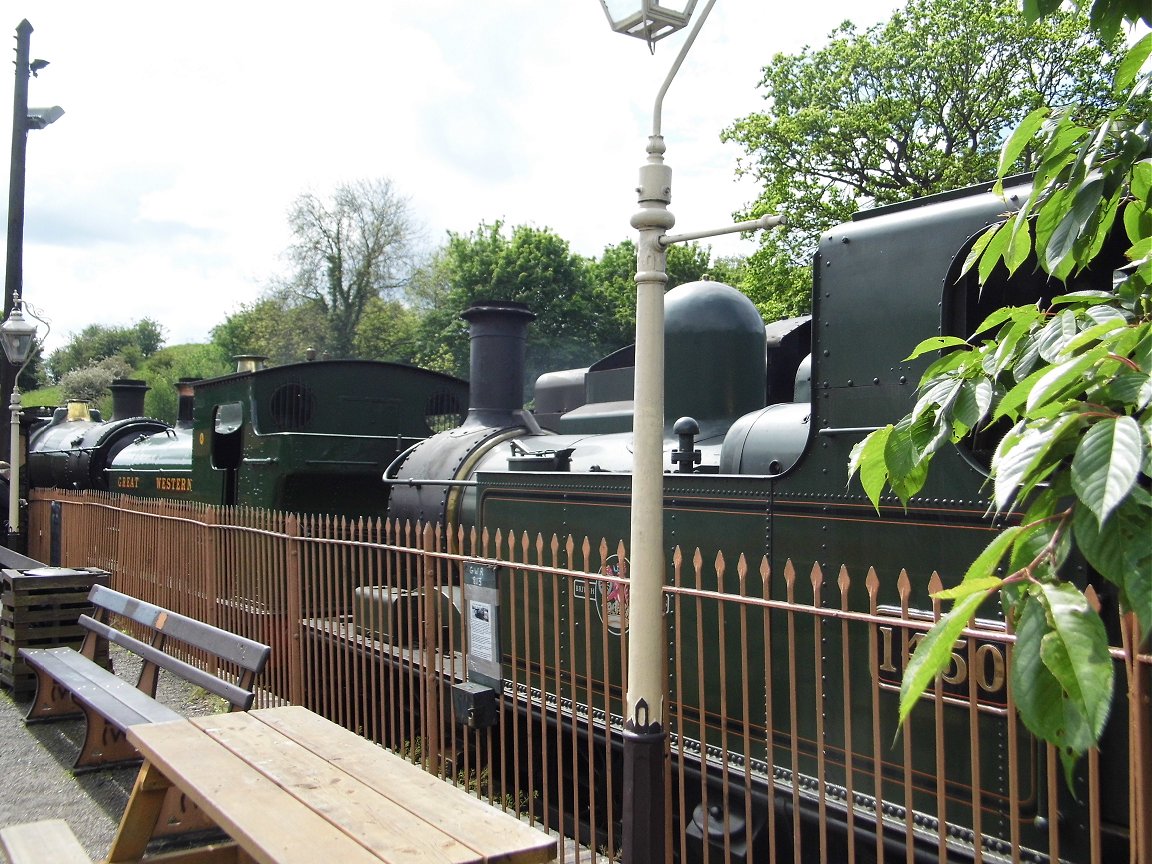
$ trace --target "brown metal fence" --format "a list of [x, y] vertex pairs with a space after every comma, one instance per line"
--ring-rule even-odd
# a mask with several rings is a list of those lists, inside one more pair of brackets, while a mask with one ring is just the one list
[[[1038, 746], [1015, 719], [1011, 677], [1013, 635], [998, 622], [977, 620], [956, 644], [952, 664], [898, 736], [895, 714], [903, 662], [939, 610], [910, 609], [910, 574], [770, 570], [765, 563], [676, 551], [666, 598], [669, 729], [667, 848], [683, 861], [1051, 860], [1152, 862], [1152, 660], [1132, 618], [1112, 615], [1119, 686], [1106, 746], [1082, 761], [1072, 799], [1052, 747]], [[116, 589], [273, 645], [257, 704], [300, 703], [547, 829], [577, 837], [592, 852], [613, 854], [620, 843], [621, 731], [629, 627], [624, 548], [511, 533], [445, 533], [443, 529], [134, 499], [102, 494], [34, 491], [30, 508], [30, 554], [49, 560], [49, 508], [59, 508], [61, 565], [106, 568]], [[497, 690], [490, 724], [472, 689], [457, 687], [472, 674]], [[896, 593], [881, 590], [884, 578], [896, 580]]]

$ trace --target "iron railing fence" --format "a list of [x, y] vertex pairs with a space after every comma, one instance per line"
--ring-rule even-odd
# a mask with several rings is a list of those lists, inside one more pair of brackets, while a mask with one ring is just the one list
[[[1082, 761], [1070, 793], [1055, 749], [1035, 742], [1016, 719], [1012, 677], [1014, 635], [999, 621], [976, 619], [955, 645], [952, 664], [898, 735], [895, 717], [903, 663], [939, 611], [910, 608], [912, 579], [940, 580], [933, 574], [827, 572], [816, 566], [771, 572], [766, 563], [674, 551], [666, 594], [668, 732], [666, 847], [681, 861], [1066, 861], [1152, 863], [1152, 658], [1131, 617], [1104, 610], [1113, 635], [1118, 687], [1105, 745]], [[40, 489], [31, 494], [30, 554], [47, 561], [55, 539], [65, 566], [102, 566], [118, 590], [273, 645], [257, 703], [304, 705], [545, 828], [579, 838], [590, 853], [614, 853], [621, 840], [622, 722], [628, 631], [626, 549], [601, 542], [337, 519]], [[52, 507], [59, 511], [59, 536], [49, 537]]]

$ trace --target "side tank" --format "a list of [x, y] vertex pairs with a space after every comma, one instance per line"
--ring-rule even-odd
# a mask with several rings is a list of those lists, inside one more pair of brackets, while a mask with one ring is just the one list
[[98, 412], [91, 411], [85, 403], [72, 403], [66, 408], [57, 409], [50, 421], [33, 429], [29, 436], [28, 469], [29, 486], [105, 490], [109, 489], [105, 470], [123, 449], [139, 438], [169, 429], [168, 423], [142, 416], [144, 396], [148, 388], [142, 381], [123, 379], [111, 384], [113, 399], [113, 419], [102, 423]]
[[176, 425], [153, 434], [137, 438], [116, 454], [106, 471], [109, 489], [127, 494], [142, 497], [171, 497], [175, 494], [190, 494], [194, 492], [192, 476], [192, 447], [194, 386], [196, 379], [184, 378], [175, 384], [178, 396], [178, 415]]

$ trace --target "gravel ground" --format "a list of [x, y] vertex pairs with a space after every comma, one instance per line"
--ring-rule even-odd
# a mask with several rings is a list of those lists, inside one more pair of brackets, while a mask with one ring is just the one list
[[[83, 721], [73, 720], [24, 726], [23, 719], [31, 700], [30, 694], [17, 700], [9, 690], [0, 687], [0, 827], [49, 818], [64, 818], [94, 861], [103, 859], [109, 848], [136, 777], [137, 767], [98, 770], [74, 776], [70, 769], [83, 737]], [[162, 672], [157, 694], [159, 700], [186, 715], [216, 713], [227, 704]], [[113, 668], [118, 675], [132, 681], [139, 670], [139, 658], [111, 645]]]

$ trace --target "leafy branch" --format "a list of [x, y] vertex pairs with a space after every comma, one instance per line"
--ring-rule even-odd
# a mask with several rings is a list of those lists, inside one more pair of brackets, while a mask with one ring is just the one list
[[[983, 602], [997, 592], [1017, 639], [1011, 676], [1020, 718], [1035, 735], [1058, 746], [1069, 783], [1077, 759], [1098, 741], [1107, 719], [1115, 683], [1104, 624], [1081, 589], [1063, 578], [1061, 569], [1074, 549], [1116, 592], [1122, 612], [1134, 613], [1145, 640], [1152, 626], [1152, 315], [1152, 129], [1147, 110], [1152, 74], [1143, 70], [1152, 51], [1151, 34], [1130, 49], [1115, 75], [1114, 88], [1122, 102], [1095, 127], [1078, 125], [1074, 107], [1034, 110], [1003, 144], [998, 173], [1002, 181], [1025, 147], [1036, 147], [1040, 157], [1030, 193], [1017, 210], [979, 236], [965, 262], [965, 272], [975, 268], [982, 285], [1002, 266], [1010, 276], [1030, 261], [1070, 288], [1047, 305], [998, 308], [968, 339], [946, 336], [923, 340], [908, 359], [936, 354], [919, 383], [918, 400], [909, 416], [864, 438], [852, 451], [849, 475], [857, 474], [874, 507], [887, 487], [906, 504], [923, 487], [933, 457], [942, 449], [975, 436], [1000, 436], [990, 462], [991, 509], [998, 514], [1023, 511], [1021, 519], [1000, 532], [970, 566], [959, 585], [935, 596], [954, 604], [919, 644], [904, 673], [899, 718], [904, 721], [923, 692], [948, 665], [953, 644]], [[1113, 273], [1111, 285], [1076, 284], [1118, 239], [1127, 263]]]

